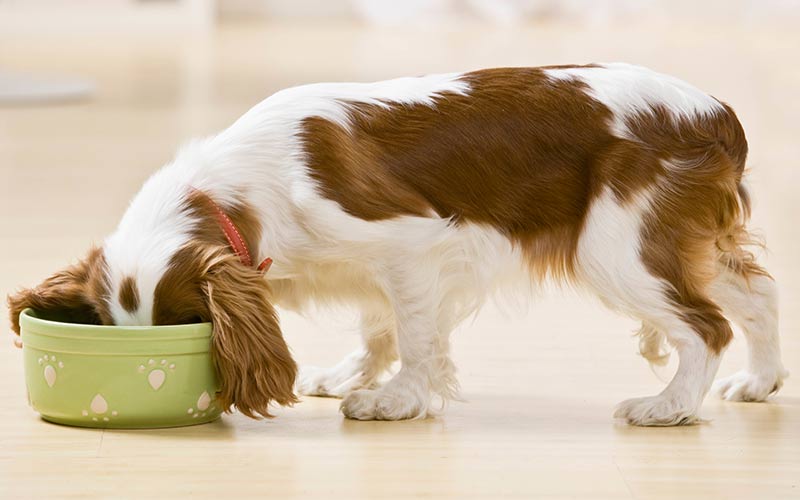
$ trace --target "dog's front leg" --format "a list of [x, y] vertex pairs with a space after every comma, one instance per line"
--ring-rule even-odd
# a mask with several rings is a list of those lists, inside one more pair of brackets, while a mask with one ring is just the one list
[[347, 417], [362, 420], [397, 420], [426, 417], [430, 412], [431, 398], [435, 393], [446, 399], [454, 396], [457, 385], [454, 375], [455, 369], [448, 356], [450, 327], [441, 320], [442, 312], [447, 310], [439, 284], [439, 273], [430, 269], [412, 269], [402, 265], [390, 272], [385, 288], [387, 296], [394, 310], [401, 367], [400, 371], [382, 387], [372, 390], [359, 390], [351, 393], [342, 401], [341, 410]]

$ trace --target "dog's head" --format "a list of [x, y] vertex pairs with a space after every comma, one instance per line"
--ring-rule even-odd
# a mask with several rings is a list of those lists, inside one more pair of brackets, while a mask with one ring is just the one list
[[[293, 387], [297, 369], [282, 335], [277, 315], [270, 301], [270, 292], [262, 272], [251, 266], [246, 266], [231, 250], [213, 217], [213, 208], [206, 197], [195, 194], [189, 196], [181, 209], [192, 221], [190, 235], [172, 250], [165, 251], [170, 241], [131, 241], [130, 235], [118, 233], [110, 237], [103, 249], [93, 248], [86, 259], [52, 276], [35, 288], [22, 290], [8, 297], [13, 330], [19, 334], [19, 313], [28, 307], [81, 323], [129, 325], [169, 325], [211, 321], [213, 326], [212, 353], [220, 382], [217, 403], [228, 411], [234, 405], [248, 417], [269, 416], [268, 407], [272, 401], [284, 406], [296, 402]], [[258, 238], [252, 234], [256, 225], [241, 216], [242, 210], [233, 212], [250, 242]]]

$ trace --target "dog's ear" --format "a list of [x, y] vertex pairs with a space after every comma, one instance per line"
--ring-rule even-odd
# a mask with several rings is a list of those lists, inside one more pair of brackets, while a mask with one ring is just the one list
[[104, 256], [100, 248], [92, 248], [86, 258], [71, 266], [53, 275], [36, 287], [22, 290], [7, 297], [12, 328], [16, 334], [20, 334], [19, 315], [24, 309], [31, 308], [48, 315], [52, 315], [63, 321], [88, 324], [100, 324], [110, 322], [106, 303], [107, 285]]
[[234, 255], [219, 259], [208, 268], [204, 285], [206, 298], [213, 327], [212, 353], [220, 382], [220, 390], [217, 395], [217, 402], [228, 412], [233, 404], [245, 415], [252, 418], [269, 417], [268, 406], [273, 401], [280, 405], [290, 405], [297, 402], [293, 389], [297, 371], [296, 365], [283, 338], [276, 312], [269, 300], [269, 289], [260, 271], [243, 266]]

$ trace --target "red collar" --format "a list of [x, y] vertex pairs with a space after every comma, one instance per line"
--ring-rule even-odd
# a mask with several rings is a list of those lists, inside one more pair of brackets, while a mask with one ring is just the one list
[[[243, 265], [249, 267], [253, 267], [253, 260], [244, 239], [234, 223], [218, 204], [217, 204], [206, 194], [196, 190], [205, 197], [214, 209], [218, 225], [224, 234], [231, 248], [239, 258]], [[268, 271], [274, 260], [268, 257], [258, 265], [257, 269], [265, 274]]]

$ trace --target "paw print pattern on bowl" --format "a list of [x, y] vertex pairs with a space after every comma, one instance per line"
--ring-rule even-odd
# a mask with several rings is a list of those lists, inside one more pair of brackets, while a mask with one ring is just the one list
[[52, 388], [55, 384], [57, 379], [57, 370], [63, 368], [64, 368], [64, 362], [57, 360], [55, 355], [46, 354], [39, 358], [38, 359], [38, 364], [44, 366], [43, 375], [48, 386]]
[[118, 412], [114, 410], [109, 411], [108, 403], [102, 395], [98, 393], [92, 398], [90, 405], [90, 410], [82, 410], [81, 414], [85, 417], [91, 417], [92, 421], [97, 422], [101, 420], [104, 422], [109, 422], [111, 418], [118, 416]]
[[149, 359], [146, 364], [140, 364], [137, 369], [138, 373], [143, 373], [147, 372], [147, 380], [152, 389], [156, 391], [160, 389], [166, 380], [167, 370], [172, 371], [176, 369], [175, 363], [171, 363], [162, 358], [158, 364], [155, 359]]
[[187, 414], [191, 414], [193, 418], [204, 417], [206, 416], [206, 412], [211, 405], [211, 399], [207, 391], [204, 391], [199, 397], [196, 404], [196, 408], [190, 408], [187, 410]]

